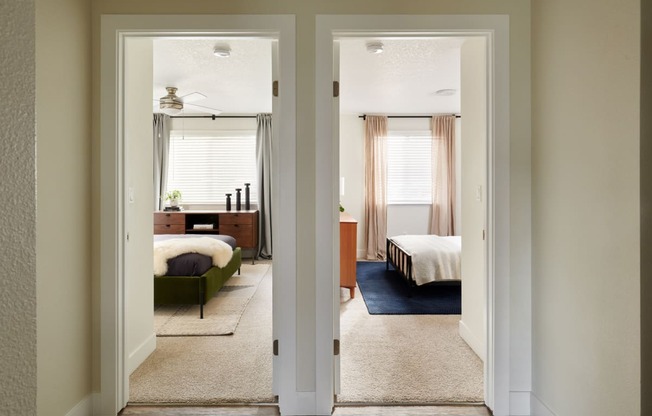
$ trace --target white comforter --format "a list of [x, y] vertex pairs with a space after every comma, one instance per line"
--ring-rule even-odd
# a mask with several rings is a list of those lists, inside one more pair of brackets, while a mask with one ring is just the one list
[[420, 285], [434, 281], [451, 280], [461, 280], [461, 236], [451, 236], [443, 237], [435, 235], [401, 235], [403, 236], [390, 237], [392, 241], [406, 252], [412, 256], [412, 275], [417, 285]]
[[231, 246], [225, 242], [207, 237], [198, 237], [196, 238], [178, 238], [154, 242], [154, 275], [159, 276], [165, 275], [168, 267], [167, 260], [186, 253], [197, 253], [212, 257], [212, 265], [222, 268], [226, 266], [231, 259], [233, 254], [233, 250]]

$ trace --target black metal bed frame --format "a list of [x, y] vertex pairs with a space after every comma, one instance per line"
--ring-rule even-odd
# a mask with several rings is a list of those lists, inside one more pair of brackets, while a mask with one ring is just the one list
[[409, 287], [410, 291], [417, 286], [412, 274], [412, 257], [393, 242], [390, 238], [386, 238], [386, 270], [389, 270], [390, 263], [394, 268], [405, 280]]

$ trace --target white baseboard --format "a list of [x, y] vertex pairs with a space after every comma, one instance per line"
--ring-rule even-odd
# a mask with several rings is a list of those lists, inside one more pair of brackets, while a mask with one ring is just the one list
[[87, 416], [92, 415], [94, 410], [93, 407], [94, 400], [93, 394], [89, 394], [76, 405], [72, 409], [66, 413], [66, 416]]
[[470, 330], [466, 324], [461, 320], [459, 322], [459, 333], [463, 340], [467, 343], [480, 359], [484, 362], [485, 360], [485, 352], [483, 344]]
[[509, 396], [510, 407], [509, 408], [510, 412], [510, 416], [531, 416], [531, 392], [527, 391], [510, 391]]
[[531, 416], [556, 416], [554, 412], [547, 407], [534, 393], [531, 393]]
[[128, 356], [127, 366], [128, 374], [130, 374], [138, 368], [144, 361], [156, 348], [156, 334], [152, 333], [147, 339], [132, 352]]

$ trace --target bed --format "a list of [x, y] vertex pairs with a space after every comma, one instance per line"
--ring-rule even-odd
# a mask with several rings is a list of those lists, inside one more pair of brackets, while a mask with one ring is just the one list
[[434, 282], [451, 281], [461, 281], [461, 236], [449, 236], [445, 237], [434, 235], [402, 235], [388, 238], [387, 237], [386, 252], [387, 270], [391, 264], [406, 281], [411, 288]]
[[222, 235], [183, 235], [175, 234], [173, 235], [154, 235], [154, 304], [198, 304], [200, 308], [200, 319], [203, 319], [203, 307], [235, 272], [240, 273], [241, 259], [241, 248], [236, 246], [236, 241], [233, 237]]

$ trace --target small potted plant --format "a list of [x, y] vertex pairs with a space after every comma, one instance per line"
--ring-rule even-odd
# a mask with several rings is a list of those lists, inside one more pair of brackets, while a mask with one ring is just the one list
[[170, 201], [170, 206], [173, 207], [177, 207], [181, 199], [182, 195], [180, 191], [175, 189], [175, 190], [168, 191], [165, 195], [165, 199], [166, 201]]

